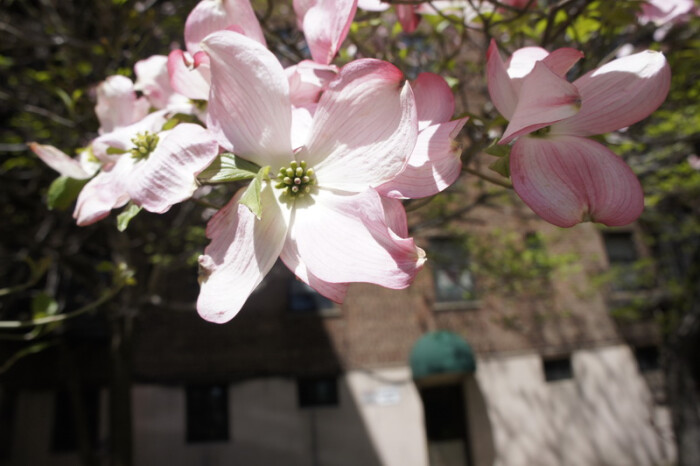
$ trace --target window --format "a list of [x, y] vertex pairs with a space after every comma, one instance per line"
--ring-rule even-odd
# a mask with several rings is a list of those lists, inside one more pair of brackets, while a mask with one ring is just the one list
[[227, 386], [222, 384], [215, 385], [190, 386], [186, 388], [186, 424], [187, 428], [186, 439], [188, 443], [228, 441], [229, 437], [228, 410], [228, 393]]
[[469, 268], [469, 260], [464, 245], [456, 239], [433, 239], [431, 243], [435, 292], [435, 298], [437, 302], [450, 302], [474, 300], [476, 296], [474, 280]]
[[613, 291], [635, 290], [641, 288], [640, 277], [635, 268], [635, 263], [638, 259], [638, 256], [634, 239], [632, 232], [607, 231], [602, 233], [607, 255], [611, 270], [614, 273], [611, 284]]
[[660, 369], [659, 358], [659, 352], [657, 346], [646, 346], [644, 347], [638, 347], [634, 349], [634, 354], [639, 371], [642, 373], [652, 372]]
[[291, 278], [289, 281], [288, 293], [289, 299], [289, 311], [297, 313], [320, 313], [322, 314], [331, 313], [336, 307], [334, 303], [317, 292], [307, 284], [295, 278]]
[[297, 380], [297, 385], [298, 401], [299, 407], [304, 408], [328, 406], [338, 406], [338, 397], [337, 378], [334, 376], [325, 376], [323, 377], [311, 377], [301, 378]]
[[573, 373], [570, 356], [566, 356], [564, 357], [543, 359], [543, 367], [546, 382], [552, 382], [571, 379], [573, 378]]
[[78, 436], [81, 431], [80, 427], [81, 415], [90, 448], [96, 448], [98, 439], [99, 390], [95, 388], [80, 391], [82, 395], [79, 406], [75, 406], [74, 398], [68, 390], [60, 390], [55, 393], [54, 402], [54, 408], [53, 429], [50, 449], [54, 452], [74, 452], [78, 450], [79, 444]]

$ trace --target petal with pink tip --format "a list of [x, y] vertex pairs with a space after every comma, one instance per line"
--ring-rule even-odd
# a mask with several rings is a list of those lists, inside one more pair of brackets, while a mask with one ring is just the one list
[[298, 15], [303, 18], [302, 23], [305, 37], [314, 61], [323, 64], [330, 64], [337, 53], [348, 32], [357, 8], [357, 0], [318, 0], [310, 3], [305, 1], [303, 7], [297, 8], [298, 1], [294, 3]]
[[203, 64], [197, 67], [193, 67], [194, 63], [189, 55], [180, 50], [173, 50], [168, 57], [168, 70], [170, 77], [170, 82], [173, 89], [179, 93], [193, 100], [208, 100], [210, 87], [211, 75], [208, 64]]
[[137, 91], [141, 91], [147, 98], [153, 107], [161, 109], [166, 107], [173, 92], [168, 71], [168, 57], [163, 55], [155, 55], [139, 61], [134, 66], [134, 70], [137, 78], [133, 88]]
[[287, 240], [282, 250], [280, 257], [287, 267], [302, 281], [311, 287], [325, 297], [337, 303], [343, 303], [350, 284], [344, 283], [331, 283], [322, 280], [309, 271], [305, 264], [301, 260], [295, 242]]
[[586, 220], [591, 220], [611, 226], [621, 226], [632, 222], [641, 214], [643, 207], [643, 192], [635, 175], [622, 159], [597, 142], [576, 136], [557, 136], [546, 138], [523, 137], [514, 144], [511, 154], [510, 170], [514, 189], [521, 198], [534, 212], [547, 221], [561, 227], [569, 227]]
[[72, 158], [63, 152], [53, 146], [40, 144], [32, 142], [28, 144], [30, 149], [45, 163], [50, 167], [60, 173], [61, 175], [76, 179], [86, 179], [91, 177], [94, 173], [88, 173], [83, 167], [78, 160]]
[[487, 77], [489, 94], [492, 102], [501, 115], [509, 120], [513, 117], [518, 100], [518, 96], [506, 68], [506, 66], [501, 57], [495, 40], [492, 40], [487, 53]]
[[322, 95], [314, 116], [312, 132], [307, 147], [306, 162], [316, 170], [319, 186], [358, 192], [365, 190], [368, 186], [377, 186], [391, 180], [402, 171], [415, 144], [417, 132], [417, 121], [414, 98], [410, 87], [399, 70], [389, 63], [372, 59], [364, 59], [351, 62], [343, 67], [338, 77]]
[[408, 225], [406, 212], [401, 200], [384, 197], [381, 197], [382, 205], [384, 212], [384, 218], [389, 229], [398, 236], [402, 238], [408, 237]]
[[417, 114], [422, 129], [424, 125], [446, 122], [451, 119], [455, 108], [455, 102], [453, 94], [447, 82], [440, 76], [434, 73], [424, 72], [419, 74], [416, 80], [411, 83], [412, 88], [416, 102]]
[[301, 258], [311, 272], [322, 280], [334, 283], [368, 282], [395, 289], [403, 289], [410, 285], [425, 260], [423, 251], [416, 247], [412, 239], [399, 238], [387, 225], [384, 210], [380, 196], [373, 190], [355, 194], [341, 194], [320, 188], [308, 204], [296, 204], [288, 240], [296, 243]]
[[117, 128], [129, 125], [145, 117], [148, 113], [150, 104], [146, 98], [138, 98], [135, 92], [134, 86], [131, 80], [125, 76], [117, 75], [109, 77], [97, 87], [97, 103], [95, 108], [95, 112], [100, 122], [100, 134], [108, 133], [113, 131]]
[[197, 188], [196, 176], [211, 163], [218, 153], [218, 145], [207, 130], [198, 125], [185, 123], [177, 126], [166, 134], [161, 135], [162, 140], [152, 154], [134, 170], [127, 184], [129, 195], [134, 202], [151, 212], [164, 213], [173, 205], [188, 199]]
[[523, 81], [519, 99], [513, 116], [499, 144], [504, 144], [519, 136], [550, 125], [555, 122], [571, 117], [579, 111], [580, 99], [579, 94], [575, 86], [553, 72], [541, 62], [537, 62], [532, 70]]
[[403, 5], [399, 4], [395, 6], [397, 17], [402, 28], [404, 32], [409, 33], [413, 33], [417, 28], [420, 21], [420, 16], [417, 14], [416, 5]]
[[464, 118], [430, 126], [419, 133], [416, 144], [405, 170], [391, 181], [380, 186], [377, 190], [383, 195], [395, 198], [418, 198], [430, 196], [442, 191], [456, 181], [461, 172], [461, 154], [453, 141], [468, 119]]
[[662, 53], [649, 50], [617, 59], [584, 75], [573, 83], [578, 89], [581, 96], [581, 110], [573, 117], [559, 123], [551, 128], [553, 132], [559, 134], [569, 134], [583, 136], [607, 133], [630, 125], [647, 117], [663, 103], [670, 88], [671, 74], [670, 68]]
[[211, 33], [229, 28], [231, 26], [236, 26], [247, 36], [266, 46], [264, 35], [249, 0], [201, 0], [191, 12], [186, 21], [184, 34], [187, 51], [193, 55], [201, 49], [201, 41]]
[[112, 209], [124, 206], [130, 200], [126, 187], [126, 183], [134, 166], [134, 159], [128, 155], [123, 157], [109, 170], [105, 170], [99, 173], [85, 185], [79, 194], [73, 216], [76, 220], [78, 225], [83, 226], [94, 223], [108, 216]]
[[261, 166], [271, 165], [274, 171], [288, 163], [292, 156], [291, 137], [292, 116], [288, 82], [282, 67], [274, 55], [262, 45], [240, 34], [229, 31], [219, 31], [209, 36], [202, 44], [211, 59], [212, 84], [208, 112], [208, 127], [223, 147]]
[[291, 101], [294, 106], [303, 106], [317, 103], [321, 94], [332, 80], [338, 75], [338, 68], [334, 65], [324, 65], [308, 60], [303, 60], [296, 65], [286, 68], [285, 71], [289, 81]]
[[211, 322], [222, 323], [229, 321], [238, 313], [249, 296], [262, 281], [277, 259], [282, 249], [287, 231], [289, 209], [285, 206], [280, 206], [274, 196], [272, 189], [269, 185], [262, 190], [261, 197], [264, 213], [259, 221], [246, 206], [238, 203], [242, 190], [222, 209], [211, 219], [207, 226], [207, 237], [212, 240], [199, 259], [201, 288], [197, 304], [197, 309], [201, 317]]
[[554, 73], [562, 77], [566, 77], [567, 72], [585, 55], [581, 51], [571, 48], [561, 48], [554, 51], [541, 61], [548, 66]]

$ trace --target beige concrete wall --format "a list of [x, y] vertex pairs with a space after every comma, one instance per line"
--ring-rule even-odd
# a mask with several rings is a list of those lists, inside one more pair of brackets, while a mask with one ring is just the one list
[[674, 455], [669, 424], [658, 413], [646, 384], [638, 371], [632, 354], [627, 346], [617, 346], [577, 351], [572, 355], [573, 379], [547, 383], [544, 379], [541, 357], [536, 353], [518, 356], [483, 358], [478, 361], [477, 379], [485, 396], [494, 436], [496, 455], [495, 465], [504, 466], [618, 465], [623, 466], [664, 465], [672, 463]]
[[366, 428], [383, 466], [428, 466], [428, 456], [424, 426], [423, 406], [417, 389], [411, 378], [410, 367], [401, 367], [372, 370], [367, 372], [353, 371], [347, 374], [347, 381]]

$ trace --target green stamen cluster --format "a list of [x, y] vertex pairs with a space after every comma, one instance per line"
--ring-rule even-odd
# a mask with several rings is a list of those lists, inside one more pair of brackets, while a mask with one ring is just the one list
[[292, 160], [289, 167], [281, 167], [277, 176], [278, 183], [274, 186], [279, 189], [283, 189], [283, 196], [287, 196], [290, 200], [305, 196], [311, 192], [312, 187], [316, 182], [314, 169], [307, 167], [307, 163], [304, 161], [297, 162]]
[[158, 134], [146, 131], [142, 133], [138, 133], [135, 137], [131, 139], [133, 146], [129, 151], [135, 159], [143, 159], [148, 157], [155, 149], [159, 140]]

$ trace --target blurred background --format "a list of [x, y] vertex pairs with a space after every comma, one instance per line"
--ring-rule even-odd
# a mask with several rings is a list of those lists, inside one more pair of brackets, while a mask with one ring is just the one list
[[[462, 3], [480, 13], [422, 15], [416, 32], [403, 31], [394, 11], [359, 11], [336, 64], [367, 56], [390, 60], [412, 80], [423, 70], [441, 74], [454, 89], [458, 116], [471, 116], [457, 140], [462, 150], [463, 177], [445, 192], [431, 198], [406, 202], [411, 233], [430, 259], [412, 287], [400, 292], [363, 284], [353, 285], [343, 305], [325, 300], [278, 263], [234, 320], [221, 326], [203, 321], [196, 313], [197, 260], [207, 243], [203, 232], [215, 206], [224, 206], [237, 187], [229, 185], [204, 192], [201, 199], [176, 205], [164, 216], [141, 212], [123, 233], [116, 229], [116, 214], [88, 227], [77, 227], [71, 216], [72, 197], [61, 198], [50, 187], [58, 175], [26, 148], [29, 141], [51, 144], [71, 155], [96, 137], [95, 87], [110, 74], [131, 76], [136, 61], [182, 47], [184, 22], [196, 0], [0, 0], [0, 465], [695, 465], [700, 464], [700, 289], [700, 79], [700, 22], [694, 13], [659, 22], [640, 20], [640, 1], [530, 1], [516, 7], [475, 0]], [[540, 220], [513, 193], [508, 179], [489, 167], [501, 159], [485, 152], [506, 125], [488, 100], [484, 68], [489, 39], [496, 38], [505, 55], [525, 45], [578, 48], [586, 56], [572, 71], [574, 78], [616, 56], [649, 48], [664, 51], [674, 73], [668, 101], [651, 117], [623, 131], [598, 138], [627, 160], [639, 177], [646, 195], [644, 215], [634, 225], [612, 229], [589, 223], [564, 230]], [[289, 1], [252, 1], [270, 47], [286, 67], [310, 56]]]

